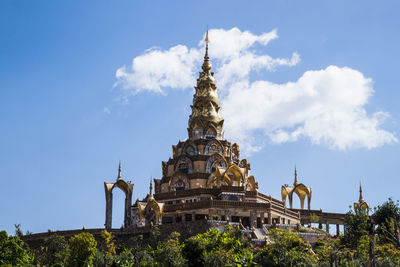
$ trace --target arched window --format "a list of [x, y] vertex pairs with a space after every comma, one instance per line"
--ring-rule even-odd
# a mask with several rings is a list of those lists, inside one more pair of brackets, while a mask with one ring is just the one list
[[219, 142], [218, 142], [214, 140], [214, 141], [209, 142], [206, 146], [204, 155], [205, 154], [208, 155], [218, 154], [216, 153], [223, 155], [223, 149]]
[[203, 129], [201, 128], [195, 128], [193, 131], [193, 137], [194, 139], [198, 139], [202, 137], [203, 131]]
[[219, 167], [225, 169], [227, 168], [227, 166], [226, 162], [220, 155], [216, 154], [211, 157], [210, 158], [207, 163], [206, 170], [207, 173], [211, 173], [215, 172], [217, 167]]
[[183, 180], [181, 179], [179, 179], [175, 184], [175, 189], [176, 191], [180, 191], [185, 189], [185, 184]]
[[178, 161], [176, 165], [176, 171], [179, 171], [183, 173], [192, 173], [192, 168], [193, 170], [192, 164], [189, 158], [185, 157], [181, 157]]
[[215, 129], [211, 127], [209, 128], [208, 128], [205, 135], [206, 139], [211, 139], [215, 138], [217, 134]]
[[188, 146], [187, 147], [185, 153], [190, 156], [197, 155], [198, 153], [198, 152], [195, 146], [191, 145], [190, 145]]
[[182, 190], [189, 189], [189, 183], [188, 179], [185, 174], [181, 173], [177, 172], [179, 173], [175, 173], [171, 179], [170, 184], [170, 191], [178, 191]]

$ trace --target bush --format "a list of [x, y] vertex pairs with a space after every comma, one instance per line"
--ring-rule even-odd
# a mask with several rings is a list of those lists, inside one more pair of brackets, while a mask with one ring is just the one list
[[0, 266], [5, 266], [9, 265], [12, 266], [32, 266], [32, 258], [29, 250], [23, 241], [17, 236], [8, 236], [7, 231], [0, 231]]
[[76, 235], [70, 238], [67, 249], [67, 266], [74, 267], [91, 266], [94, 258], [97, 251], [97, 243], [92, 234], [85, 232]]

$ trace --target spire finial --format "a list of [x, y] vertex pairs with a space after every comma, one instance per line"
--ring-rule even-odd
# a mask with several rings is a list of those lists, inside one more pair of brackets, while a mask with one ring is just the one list
[[123, 179], [121, 177], [121, 161], [119, 161], [119, 165], [118, 172], [117, 180], [119, 179]]
[[206, 49], [205, 53], [204, 60], [202, 67], [203, 71], [207, 73], [209, 72], [212, 66], [211, 65], [209, 61], [208, 50], [208, 43], [210, 42], [208, 34], [208, 27], [207, 29], [205, 38], [204, 42], [205, 40], [206, 45]]
[[359, 199], [359, 203], [360, 203], [364, 202], [362, 194], [362, 189], [361, 180], [360, 182], [360, 186], [359, 190], [360, 194]]
[[294, 185], [295, 187], [298, 183], [297, 176], [297, 171], [296, 166], [295, 164], [294, 173]]
[[153, 191], [152, 193], [153, 185], [152, 180], [152, 176], [151, 174], [150, 181], [150, 187], [149, 185], [150, 194], [149, 192], [150, 199], [153, 199]]

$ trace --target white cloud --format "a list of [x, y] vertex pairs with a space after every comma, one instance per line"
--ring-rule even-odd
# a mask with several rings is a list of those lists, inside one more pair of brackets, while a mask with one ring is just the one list
[[189, 49], [183, 45], [177, 45], [165, 51], [157, 49], [149, 50], [144, 54], [133, 59], [131, 69], [129, 70], [124, 66], [118, 69], [116, 73], [117, 82], [116, 85], [120, 85], [129, 93], [133, 95], [142, 91], [148, 91], [156, 93], [164, 93], [163, 88], [187, 88], [193, 86], [193, 82], [195, 81], [195, 72], [199, 65], [195, 62], [200, 62], [201, 56], [198, 49]]
[[[258, 137], [260, 133], [274, 143], [283, 143], [297, 140], [301, 137], [310, 139], [313, 144], [323, 144], [333, 149], [343, 150], [362, 147], [369, 149], [397, 141], [394, 134], [379, 128], [389, 114], [379, 111], [369, 115], [364, 108], [373, 93], [372, 80], [364, 77], [362, 73], [347, 67], [341, 68], [332, 65], [320, 71], [307, 71], [295, 82], [277, 84], [264, 80], [250, 81], [250, 73], [257, 71], [274, 71], [280, 66], [295, 66], [300, 60], [300, 56], [294, 52], [290, 58], [274, 58], [258, 51], [256, 44], [261, 48], [278, 37], [276, 30], [258, 35], [234, 28], [230, 30], [213, 29], [208, 32], [211, 40], [209, 51], [218, 85], [221, 92], [222, 111], [224, 116], [227, 136], [239, 142], [244, 150], [250, 153], [261, 149], [267, 143]], [[178, 45], [164, 51], [158, 48], [151, 49], [133, 59], [132, 66], [119, 68], [116, 73], [117, 85], [123, 88], [127, 95], [133, 95], [145, 91], [165, 95], [169, 89], [182, 89], [194, 87], [204, 52], [204, 42], [200, 40], [198, 48], [189, 48], [183, 45]]]
[[372, 80], [364, 77], [362, 73], [346, 67], [342, 68], [330, 66], [323, 70], [305, 72], [298, 81], [284, 84], [277, 84], [265, 81], [245, 82], [239, 82], [232, 85], [223, 103], [223, 113], [226, 119], [225, 127], [228, 135], [240, 141], [251, 150], [254, 145], [259, 146], [251, 140], [247, 142], [247, 136], [252, 136], [253, 132], [261, 130], [275, 143], [281, 143], [298, 140], [302, 136], [307, 137], [315, 144], [325, 144], [331, 148], [343, 150], [364, 147], [370, 149], [397, 141], [396, 137], [391, 133], [378, 128], [388, 114], [383, 112], [377, 112], [369, 116], [364, 107], [373, 93]]

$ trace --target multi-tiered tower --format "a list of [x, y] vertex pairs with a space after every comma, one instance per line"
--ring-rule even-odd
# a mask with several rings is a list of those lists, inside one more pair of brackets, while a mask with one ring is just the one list
[[150, 221], [154, 223], [174, 223], [180, 221], [202, 220], [215, 217], [254, 226], [263, 223], [270, 223], [274, 220], [279, 223], [299, 223], [300, 219], [298, 213], [286, 209], [282, 201], [277, 200], [258, 192], [258, 184], [255, 179], [250, 173], [250, 165], [247, 160], [240, 158], [239, 146], [224, 139], [223, 126], [224, 121], [220, 113], [220, 105], [217, 88], [208, 54], [208, 46], [209, 40], [207, 31], [205, 39], [206, 48], [202, 70], [197, 81], [188, 128], [188, 139], [172, 147], [172, 158], [162, 163], [162, 179], [154, 179], [155, 187], [154, 195], [148, 194], [146, 198], [132, 206], [132, 225], [140, 226], [144, 225]]

